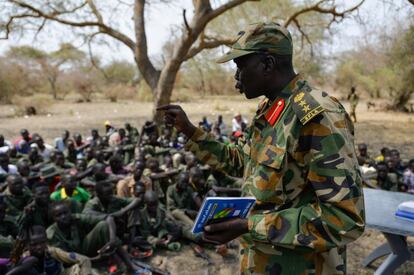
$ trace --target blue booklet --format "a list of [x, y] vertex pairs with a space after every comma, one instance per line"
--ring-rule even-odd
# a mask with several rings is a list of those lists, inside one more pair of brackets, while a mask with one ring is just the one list
[[192, 233], [196, 234], [202, 232], [205, 225], [221, 221], [226, 219], [235, 218], [246, 218], [249, 212], [255, 203], [256, 199], [253, 197], [207, 197], [204, 201], [198, 213], [195, 223], [194, 227], [192, 229]]
[[399, 218], [406, 220], [413, 221], [414, 223], [414, 213], [405, 211], [403, 210], [398, 209], [395, 214], [396, 217]]
[[414, 222], [414, 201], [406, 201], [399, 204], [396, 212], [395, 215], [397, 218], [407, 220], [413, 222]]

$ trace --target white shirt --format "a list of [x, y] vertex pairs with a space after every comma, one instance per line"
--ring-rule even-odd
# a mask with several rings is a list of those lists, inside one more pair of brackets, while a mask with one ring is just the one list
[[12, 146], [10, 141], [5, 140], [4, 142], [4, 146], [0, 147], [0, 153], [6, 153], [10, 150], [11, 146]]
[[17, 174], [18, 172], [17, 167], [14, 165], [10, 164], [9, 163], [8, 168], [9, 171], [7, 173], [0, 165], [0, 174]]
[[234, 132], [238, 131], [242, 131], [242, 123], [246, 124], [247, 126], [247, 121], [246, 119], [242, 117], [240, 122], [238, 122], [234, 117], [232, 120], [232, 131]]
[[39, 148], [37, 144], [33, 143], [32, 145], [31, 143], [31, 147], [37, 147], [39, 152], [39, 155], [42, 156], [43, 160], [49, 160], [50, 158], [50, 156], [54, 148], [50, 145], [48, 144], [44, 144], [45, 148], [42, 150]]
[[62, 137], [58, 137], [60, 138], [56, 138], [55, 141], [55, 148], [60, 151], [63, 152], [64, 152], [66, 147], [65, 142], [64, 142]]

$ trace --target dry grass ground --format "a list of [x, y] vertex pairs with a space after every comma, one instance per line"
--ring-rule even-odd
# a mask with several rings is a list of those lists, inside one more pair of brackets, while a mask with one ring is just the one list
[[[151, 116], [151, 103], [130, 102], [126, 101], [115, 103], [104, 102], [76, 103], [58, 102], [50, 106], [48, 115], [30, 117], [14, 116], [14, 107], [10, 105], [0, 105], [0, 133], [11, 139], [16, 138], [21, 128], [28, 128], [32, 133], [37, 132], [43, 135], [46, 141], [51, 142], [54, 137], [60, 136], [62, 129], [69, 129], [71, 133], [78, 132], [87, 137], [91, 128], [96, 128], [103, 132], [103, 124], [105, 120], [109, 120], [117, 127], [121, 127], [127, 121], [138, 127]], [[414, 156], [413, 136], [414, 132], [414, 114], [409, 114], [386, 112], [375, 112], [366, 110], [365, 104], [361, 103], [357, 108], [358, 122], [356, 126], [356, 143], [367, 142], [373, 155], [377, 154], [380, 148], [386, 146], [399, 149], [403, 158], [409, 158]], [[254, 100], [248, 101], [241, 96], [231, 97], [208, 97], [189, 103], [183, 103], [182, 105], [189, 115], [193, 122], [199, 121], [202, 116], [207, 116], [211, 122], [220, 114], [224, 115], [225, 122], [229, 125], [235, 112], [239, 111], [248, 118], [251, 118], [255, 111], [258, 101]]]
[[[62, 102], [55, 104], [49, 108], [50, 115], [31, 117], [15, 117], [12, 105], [0, 106], [0, 133], [13, 140], [17, 137], [19, 129], [28, 128], [32, 133], [37, 132], [44, 136], [46, 141], [51, 143], [54, 137], [58, 137], [63, 129], [69, 129], [72, 133], [77, 132], [87, 136], [91, 128], [96, 128], [103, 132], [103, 124], [105, 120], [109, 120], [117, 127], [121, 127], [127, 121], [136, 126], [140, 125], [151, 116], [151, 103], [124, 102], [114, 103], [102, 102], [77, 104]], [[358, 121], [356, 125], [356, 143], [364, 142], [368, 144], [372, 155], [376, 155], [383, 146], [400, 149], [402, 158], [407, 159], [414, 157], [414, 115], [386, 112], [368, 112], [362, 102], [357, 109]], [[167, 253], [168, 257], [164, 258], [157, 256], [151, 262], [168, 268], [172, 274], [235, 274], [238, 270], [237, 250], [231, 250], [229, 256], [224, 258], [211, 251], [207, 251], [216, 264], [210, 266], [203, 260], [195, 257], [191, 250], [186, 246], [182, 252]], [[229, 126], [233, 114], [238, 111], [249, 118], [253, 115], [258, 102], [244, 100], [242, 96], [234, 97], [209, 97], [189, 103], [181, 104], [194, 122], [199, 121], [204, 114], [211, 121], [215, 119], [218, 114], [223, 114], [225, 121]], [[385, 240], [379, 232], [368, 229], [362, 237], [348, 247], [348, 268], [349, 274], [373, 274], [374, 269], [361, 267], [361, 261], [375, 248]], [[398, 270], [396, 274], [414, 274], [414, 264], [408, 263]], [[373, 265], [378, 266], [383, 258]]]

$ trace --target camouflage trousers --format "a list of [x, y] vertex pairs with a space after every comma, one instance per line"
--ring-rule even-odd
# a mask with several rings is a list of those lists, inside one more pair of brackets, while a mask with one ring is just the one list
[[194, 221], [189, 218], [182, 209], [176, 209], [171, 212], [171, 213], [174, 218], [180, 222], [191, 227], [194, 225]]
[[182, 236], [186, 239], [191, 241], [195, 241], [197, 237], [198, 236], [194, 235], [191, 231], [194, 225], [194, 221], [192, 220], [186, 215], [184, 210], [178, 209], [174, 209], [171, 213], [174, 219], [178, 221], [182, 228]]
[[[78, 254], [73, 253], [69, 253], [60, 249], [52, 247], [49, 247], [48, 251], [51, 257], [61, 262], [65, 268], [61, 271], [60, 275], [87, 275], [92, 274], [92, 269], [91, 262], [88, 257]], [[74, 259], [76, 259], [77, 263], [73, 264]]]
[[240, 271], [242, 275], [258, 274], [279, 275], [346, 275], [345, 266], [332, 266], [330, 262], [325, 260], [332, 257], [332, 254], [337, 254], [338, 257], [345, 257], [345, 250], [339, 255], [336, 248], [324, 253], [317, 253], [312, 251], [306, 252], [306, 250], [288, 249], [287, 248], [275, 247], [269, 244], [259, 244], [250, 240], [249, 235], [245, 235], [239, 239], [240, 243]]

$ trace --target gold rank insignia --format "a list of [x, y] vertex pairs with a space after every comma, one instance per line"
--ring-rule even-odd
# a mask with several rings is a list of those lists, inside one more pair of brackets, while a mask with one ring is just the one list
[[306, 104], [307, 105], [304, 105], [302, 109], [304, 113], [305, 112], [306, 113], [310, 111], [310, 106]]
[[305, 100], [301, 100], [299, 103], [300, 106], [305, 107], [303, 106], [307, 105], [306, 101]]
[[301, 92], [297, 94], [294, 98], [294, 102], [297, 103], [302, 100], [305, 95], [304, 92]]
[[[306, 92], [302, 89], [294, 92], [290, 100], [294, 111], [296, 115], [302, 124], [306, 124], [319, 114], [324, 111], [324, 109], [314, 97], [310, 93], [310, 92]], [[312, 89], [309, 87], [310, 91]], [[306, 90], [306, 86], [304, 89]]]

